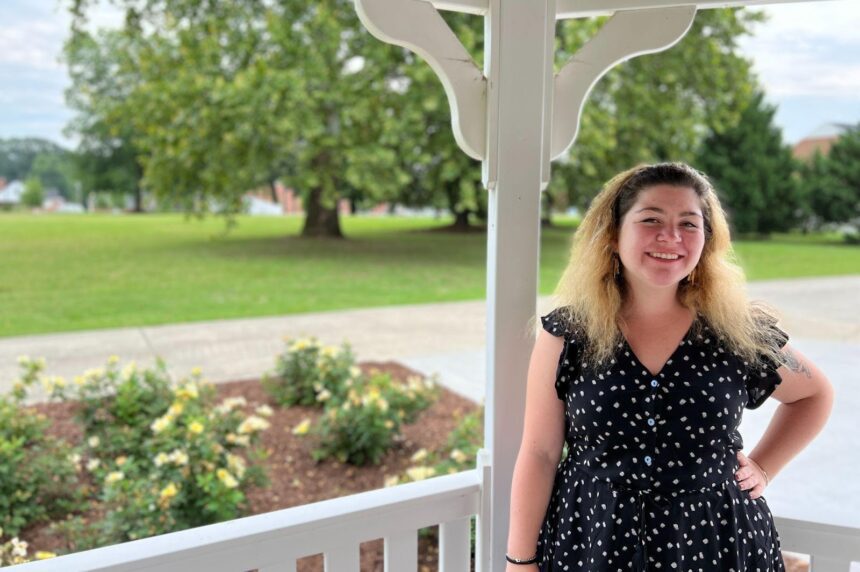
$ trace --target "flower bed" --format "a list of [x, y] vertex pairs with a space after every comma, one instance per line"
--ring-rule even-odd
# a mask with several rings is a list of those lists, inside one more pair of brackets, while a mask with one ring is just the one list
[[[221, 384], [214, 386], [217, 403], [233, 397], [248, 414], [267, 404], [273, 411], [266, 419], [269, 427], [260, 433], [259, 445], [266, 454], [260, 465], [268, 479], [268, 486], [251, 486], [246, 489], [247, 514], [257, 514], [380, 488], [408, 478], [426, 478], [435, 470], [441, 472], [446, 466], [441, 454], [455, 461], [473, 461], [471, 455], [448, 445], [451, 434], [466, 421], [480, 415], [480, 406], [440, 387], [437, 400], [417, 415], [411, 423], [404, 423], [390, 448], [380, 456], [378, 465], [346, 465], [334, 458], [314, 460], [315, 443], [309, 434], [295, 430], [305, 422], [315, 426], [325, 413], [319, 407], [310, 405], [278, 406], [258, 379]], [[28, 542], [31, 558], [36, 552], [63, 553], [82, 549], [68, 541], [68, 528], [82, 525], [104, 517], [104, 505], [94, 504], [70, 524], [55, 526], [41, 524], [29, 527], [20, 534], [21, 539]], [[53, 421], [48, 434], [68, 438], [73, 446], [88, 446], [79, 425], [75, 423], [74, 403], [48, 403], [35, 406], [35, 410]], [[393, 379], [404, 383], [416, 373], [395, 363], [364, 363], [357, 366], [365, 375], [389, 374]], [[383, 544], [381, 539], [361, 544], [362, 571], [382, 570]], [[419, 540], [419, 561], [421, 570], [436, 570], [437, 545], [434, 536], [423, 535]], [[322, 557], [318, 555], [299, 560], [298, 572], [323, 571]], [[471, 421], [469, 426], [477, 429], [477, 440], [483, 436], [480, 426]], [[104, 475], [105, 480], [115, 471], [111, 470]], [[439, 469], [428, 469], [431, 463]]]

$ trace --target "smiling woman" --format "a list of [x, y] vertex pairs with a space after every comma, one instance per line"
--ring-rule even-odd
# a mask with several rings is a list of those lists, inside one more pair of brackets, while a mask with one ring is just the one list
[[[832, 388], [822, 372], [789, 346], [771, 311], [747, 301], [743, 273], [732, 264], [728, 222], [708, 178], [686, 164], [668, 163], [636, 167], [613, 178], [593, 201], [576, 234], [569, 263], [555, 294], [560, 306], [542, 318], [543, 330], [536, 340], [529, 368], [524, 432], [513, 478], [507, 571], [527, 566], [540, 571], [595, 571], [688, 568], [766, 572], [785, 571], [780, 542], [772, 514], [762, 494], [772, 478], [821, 430], [832, 408]], [[783, 403], [764, 437], [748, 456], [739, 429], [744, 410], [758, 408], [770, 395]], [[568, 455], [562, 459], [562, 445], [567, 444]]]

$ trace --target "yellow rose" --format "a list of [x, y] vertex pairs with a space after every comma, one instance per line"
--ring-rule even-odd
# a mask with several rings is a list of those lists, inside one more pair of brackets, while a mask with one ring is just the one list
[[188, 427], [189, 431], [193, 434], [200, 435], [204, 430], [203, 424], [197, 421], [193, 421]]
[[230, 472], [225, 469], [221, 468], [216, 471], [216, 476], [223, 484], [229, 488], [236, 488], [239, 483], [233, 476]]
[[465, 453], [458, 449], [453, 449], [450, 454], [450, 458], [456, 462], [463, 463], [467, 461], [469, 457]]
[[169, 416], [166, 415], [162, 417], [155, 420], [150, 426], [151, 430], [156, 434], [161, 432], [165, 430], [170, 424], [171, 420]]
[[118, 482], [124, 478], [124, 473], [120, 471], [113, 471], [106, 476], [105, 481], [108, 484], [112, 484]]
[[303, 435], [307, 434], [310, 428], [311, 422], [308, 417], [301, 422], [297, 425], [296, 425], [292, 431], [293, 434], [298, 435]]
[[384, 486], [386, 487], [390, 487], [395, 486], [400, 483], [399, 482], [399, 477], [396, 475], [391, 475], [393, 476], [386, 477], [384, 481]]
[[418, 467], [413, 467], [407, 470], [406, 472], [410, 479], [414, 481], [419, 481], [435, 475], [435, 469], [431, 467], [420, 466]]
[[160, 502], [165, 504], [178, 494], [178, 487], [174, 483], [170, 483], [160, 491], [159, 498]]

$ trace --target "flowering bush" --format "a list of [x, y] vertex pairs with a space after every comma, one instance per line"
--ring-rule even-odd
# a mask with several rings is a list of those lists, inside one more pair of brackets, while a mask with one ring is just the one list
[[438, 389], [433, 381], [422, 381], [418, 378], [411, 379], [408, 385], [395, 383], [388, 374], [376, 373], [368, 378], [362, 376], [352, 380], [343, 398], [321, 394], [317, 398], [324, 403], [325, 410], [317, 426], [312, 428], [308, 418], [296, 427], [293, 432], [300, 435], [309, 433], [317, 437], [317, 446], [312, 453], [315, 460], [333, 457], [342, 462], [358, 465], [377, 464], [386, 451], [390, 448], [403, 423], [415, 417], [420, 410], [427, 407], [438, 395]]
[[[110, 358], [106, 367], [88, 371], [71, 385], [46, 382], [52, 398], [63, 400], [74, 400], [79, 404], [78, 417], [85, 430], [86, 458], [79, 461], [98, 484], [106, 516], [96, 524], [98, 534], [79, 532], [90, 539], [82, 545], [113, 543], [235, 518], [243, 513], [246, 502], [245, 491], [249, 486], [263, 483], [266, 479], [258, 463], [264, 454], [255, 448], [260, 432], [268, 428], [271, 410], [265, 406], [249, 416], [244, 411], [247, 405], [244, 398], [228, 398], [217, 404], [215, 387], [201, 378], [199, 367], [189, 377], [173, 385], [162, 361], [152, 370], [140, 371], [131, 363], [119, 371], [117, 358]], [[69, 524], [69, 530], [80, 528]]]
[[348, 344], [344, 344], [340, 349], [334, 346], [322, 346], [316, 338], [309, 338], [294, 340], [287, 338], [287, 350], [276, 358], [275, 374], [266, 374], [262, 381], [262, 385], [278, 404], [283, 406], [302, 405], [311, 406], [318, 405], [330, 398], [341, 399], [348, 389], [360, 375], [360, 371], [355, 365], [355, 359]]
[[[22, 564], [31, 561], [27, 556], [29, 546], [27, 542], [14, 537], [4, 543], [0, 542], [0, 567], [11, 565]], [[55, 557], [55, 553], [44, 551], [37, 551], [34, 555], [35, 560], [42, 560]], [[4, 533], [2, 528], [0, 528], [0, 538], [2, 538]]]
[[24, 405], [29, 389], [36, 381], [45, 363], [24, 357], [18, 359], [24, 374], [14, 382], [12, 392], [8, 395], [0, 396], [0, 527], [13, 536], [29, 524], [63, 514], [80, 506], [83, 499], [74, 463], [75, 454], [73, 449], [63, 442], [45, 435], [49, 422], [43, 415], [36, 415]]
[[411, 461], [416, 464], [409, 468], [401, 475], [393, 475], [385, 479], [385, 487], [392, 486], [405, 482], [419, 481], [436, 475], [451, 474], [476, 468], [477, 454], [483, 443], [483, 407], [475, 412], [461, 417], [458, 424], [449, 436], [445, 446], [439, 451], [431, 452], [421, 448], [412, 455]]

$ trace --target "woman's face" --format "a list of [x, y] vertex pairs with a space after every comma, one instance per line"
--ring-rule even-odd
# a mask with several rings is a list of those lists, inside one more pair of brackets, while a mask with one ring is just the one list
[[657, 185], [642, 190], [632, 207], [622, 218], [617, 245], [617, 250], [622, 262], [624, 279], [634, 288], [638, 286], [663, 287], [675, 286], [694, 269], [700, 258], [705, 240], [701, 201], [692, 188], [667, 185]]

